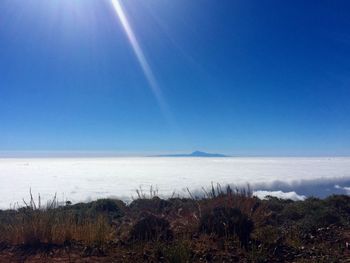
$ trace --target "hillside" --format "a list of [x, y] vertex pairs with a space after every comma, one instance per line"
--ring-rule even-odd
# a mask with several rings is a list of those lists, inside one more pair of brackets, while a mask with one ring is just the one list
[[67, 202], [65, 206], [59, 206], [55, 200], [44, 209], [32, 200], [28, 202], [27, 207], [16, 210], [0, 211], [0, 262], [348, 262], [350, 255], [350, 196], [331, 196], [325, 199], [308, 198], [304, 201], [295, 201], [272, 198], [261, 200], [251, 196], [250, 191], [238, 191], [228, 188], [223, 190], [219, 186], [206, 192], [206, 196], [200, 199], [175, 197], [165, 200], [159, 198], [152, 193], [147, 196], [139, 191], [139, 198], [127, 205], [119, 200], [104, 199], [88, 203], [71, 204]]

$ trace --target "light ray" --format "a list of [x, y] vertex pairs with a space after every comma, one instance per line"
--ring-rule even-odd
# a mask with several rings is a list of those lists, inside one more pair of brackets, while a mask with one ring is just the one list
[[151, 68], [137, 39], [129, 22], [125, 12], [119, 0], [112, 0], [112, 3], [117, 15], [131, 45], [137, 59], [142, 69], [152, 91], [161, 109], [165, 115], [169, 115], [169, 113], [161, 91]]

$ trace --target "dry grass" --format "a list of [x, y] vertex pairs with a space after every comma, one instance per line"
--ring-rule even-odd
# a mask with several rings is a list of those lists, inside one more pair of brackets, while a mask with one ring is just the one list
[[56, 197], [44, 207], [40, 203], [40, 196], [36, 204], [32, 195], [29, 203], [25, 202], [26, 206], [10, 213], [2, 216], [2, 221], [8, 222], [1, 224], [1, 229], [0, 241], [12, 245], [37, 246], [41, 244], [50, 244], [61, 245], [75, 241], [90, 245], [102, 245], [111, 240], [112, 240], [114, 231], [112, 227], [109, 223], [105, 215], [101, 214], [96, 219], [88, 218], [80, 218], [68, 211], [63, 210], [58, 207], [58, 203]]

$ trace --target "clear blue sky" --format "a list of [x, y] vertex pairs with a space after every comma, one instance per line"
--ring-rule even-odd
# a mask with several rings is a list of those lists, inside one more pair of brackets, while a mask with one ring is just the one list
[[200, 150], [241, 155], [350, 155], [350, 1], [301, 1], [197, 0], [133, 0], [123, 1], [123, 10], [158, 86], [159, 92], [155, 92], [136, 55], [111, 0], [0, 0], [0, 151], [112, 151], [130, 154], [181, 152]]

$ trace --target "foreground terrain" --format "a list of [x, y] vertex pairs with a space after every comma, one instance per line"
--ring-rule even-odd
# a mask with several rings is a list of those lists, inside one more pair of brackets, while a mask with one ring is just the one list
[[138, 198], [128, 205], [119, 200], [104, 199], [88, 203], [58, 205], [55, 199], [43, 208], [39, 200], [35, 202], [33, 198], [21, 209], [0, 211], [0, 262], [350, 262], [350, 197], [341, 195], [331, 196], [325, 199], [308, 198], [304, 201], [283, 200], [271, 197], [266, 200], [261, 200], [251, 195], [250, 191], [213, 186], [210, 190], [203, 190], [205, 197], [197, 198], [189, 192], [190, 198], [173, 197], [165, 200], [160, 198], [151, 190], [148, 195], [138, 191]]

